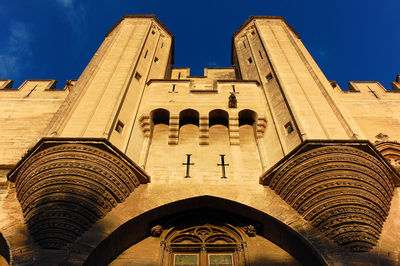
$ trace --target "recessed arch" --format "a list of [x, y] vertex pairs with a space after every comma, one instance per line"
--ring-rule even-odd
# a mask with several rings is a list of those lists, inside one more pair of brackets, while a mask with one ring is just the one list
[[199, 126], [199, 112], [195, 110], [191, 109], [184, 109], [186, 110], [182, 110], [179, 115], [179, 127], [181, 127], [187, 124], [192, 124], [198, 126]]
[[153, 209], [133, 218], [120, 226], [98, 245], [90, 254], [83, 265], [105, 265], [111, 262], [120, 254], [128, 248], [143, 240], [150, 235], [150, 228], [154, 222], [168, 216], [175, 215], [198, 208], [206, 208], [215, 211], [228, 212], [245, 217], [260, 224], [261, 228], [258, 232], [259, 235], [264, 237], [286, 251], [294, 257], [300, 262], [306, 265], [327, 265], [326, 261], [312, 245], [298, 233], [272, 216], [253, 208], [237, 202], [221, 198], [210, 196], [201, 196], [173, 202]]
[[225, 111], [220, 109], [216, 109], [209, 112], [209, 127], [211, 127], [218, 124], [223, 125], [227, 127], [229, 127], [229, 117], [228, 112]]
[[254, 111], [247, 109], [243, 109], [245, 110], [241, 110], [238, 115], [239, 117], [239, 127], [243, 125], [249, 125], [253, 126], [257, 119], [257, 113]]
[[8, 265], [10, 262], [10, 254], [8, 245], [5, 239], [1, 233], [0, 232], [0, 266], [2, 262], [1, 263], [2, 258], [1, 257], [3, 257], [7, 263]]
[[170, 113], [168, 110], [161, 108], [157, 108], [159, 109], [152, 110], [150, 114], [153, 125], [162, 124], [169, 125]]

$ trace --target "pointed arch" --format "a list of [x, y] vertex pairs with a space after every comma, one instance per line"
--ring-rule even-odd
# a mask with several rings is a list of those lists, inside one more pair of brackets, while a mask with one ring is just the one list
[[187, 124], [192, 124], [198, 126], [199, 126], [199, 112], [195, 110], [191, 109], [184, 109], [186, 110], [182, 110], [179, 115], [179, 127], [181, 127]]
[[229, 117], [228, 112], [225, 111], [220, 109], [215, 109], [209, 112], [209, 127], [211, 127], [218, 124], [226, 126], [228, 129], [229, 125]]
[[249, 125], [253, 126], [257, 119], [257, 113], [254, 111], [247, 109], [243, 109], [245, 110], [241, 110], [238, 115], [239, 117], [239, 127], [243, 125]]
[[150, 115], [153, 125], [162, 124], [169, 125], [170, 113], [168, 110], [161, 108], [159, 108], [152, 111], [151, 111]]
[[7, 242], [1, 233], [0, 234], [0, 265], [1, 263], [1, 257], [3, 257], [9, 265], [10, 261], [10, 253], [9, 248]]
[[133, 218], [120, 226], [98, 245], [90, 254], [83, 265], [105, 265], [109, 263], [125, 250], [130, 247], [141, 241], [150, 235], [150, 226], [156, 221], [166, 217], [197, 209], [205, 208], [212, 211], [231, 213], [259, 223], [261, 228], [258, 232], [259, 235], [271, 241], [286, 251], [302, 263], [306, 265], [327, 265], [326, 261], [312, 245], [298, 233], [272, 216], [253, 208], [231, 200], [210, 196], [201, 196], [173, 202], [153, 209]]

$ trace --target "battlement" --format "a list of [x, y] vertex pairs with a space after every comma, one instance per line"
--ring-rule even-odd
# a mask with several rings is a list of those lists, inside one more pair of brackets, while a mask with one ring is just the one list
[[0, 79], [0, 97], [3, 98], [54, 98], [65, 97], [74, 86], [76, 84], [76, 80], [67, 80], [65, 86], [61, 89], [56, 89], [57, 82], [56, 80], [48, 79], [30, 79], [26, 80], [17, 88], [12, 88], [14, 81], [9, 79]]
[[396, 76], [396, 81], [395, 81], [391, 83], [392, 87], [392, 90], [395, 91], [400, 91], [400, 74]]
[[329, 81], [332, 87], [337, 95], [354, 95], [350, 97], [356, 97], [362, 99], [369, 99], [367, 98], [376, 99], [400, 99], [400, 78], [398, 74], [396, 81], [391, 83], [393, 88], [390, 90], [386, 89], [380, 82], [376, 81], [352, 81], [348, 82], [348, 90], [344, 90], [338, 85], [336, 81]]
[[174, 68], [172, 69], [171, 78], [172, 80], [176, 79], [180, 80], [181, 79], [187, 79], [192, 80], [196, 79], [196, 80], [200, 79], [221, 80], [235, 80], [237, 79], [235, 71], [236, 70], [232, 67], [217, 67], [213, 68], [204, 68], [204, 75], [202, 76], [190, 76], [190, 68]]

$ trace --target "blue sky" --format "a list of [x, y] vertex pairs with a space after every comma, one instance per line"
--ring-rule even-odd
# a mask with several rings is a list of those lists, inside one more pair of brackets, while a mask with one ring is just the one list
[[353, 80], [375, 80], [381, 82], [386, 88], [390, 88], [390, 83], [400, 71], [400, 43], [399, 20], [400, 0], [374, 1], [370, 0], [324, 1], [304, 1], [277, 0], [273, 1], [229, 0], [200, 1], [196, 0], [176, 1], [128, 0], [0, 0], [0, 79], [15, 79], [14, 87], [18, 87], [25, 79], [57, 79], [59, 89], [64, 86], [66, 79], [77, 79], [103, 40], [106, 32], [125, 14], [155, 14], [169, 29], [175, 36], [175, 67], [190, 67], [193, 75], [202, 75], [204, 67], [221, 67], [230, 66], [231, 36], [250, 15], [282, 15], [300, 35], [304, 43], [329, 80], [337, 80], [342, 88], [347, 88], [347, 82]]

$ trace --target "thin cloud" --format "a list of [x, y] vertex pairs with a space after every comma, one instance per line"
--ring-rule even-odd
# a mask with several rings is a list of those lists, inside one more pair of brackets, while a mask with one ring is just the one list
[[62, 17], [66, 19], [68, 23], [71, 27], [73, 31], [81, 37], [83, 34], [86, 28], [86, 16], [87, 12], [86, 7], [81, 3], [77, 2], [74, 0], [55, 0], [62, 9], [61, 10], [64, 14]]
[[5, 43], [3, 50], [2, 48], [3, 53], [0, 53], [0, 76], [4, 78], [9, 78], [18, 75], [21, 71], [24, 65], [27, 65], [27, 62], [29, 62], [32, 56], [32, 52], [30, 49], [30, 44], [33, 40], [32, 35], [28, 29], [27, 25], [21, 22], [13, 22], [10, 26], [10, 34], [8, 39]]
[[73, 4], [73, 0], [57, 0], [57, 2], [65, 7], [71, 7]]

